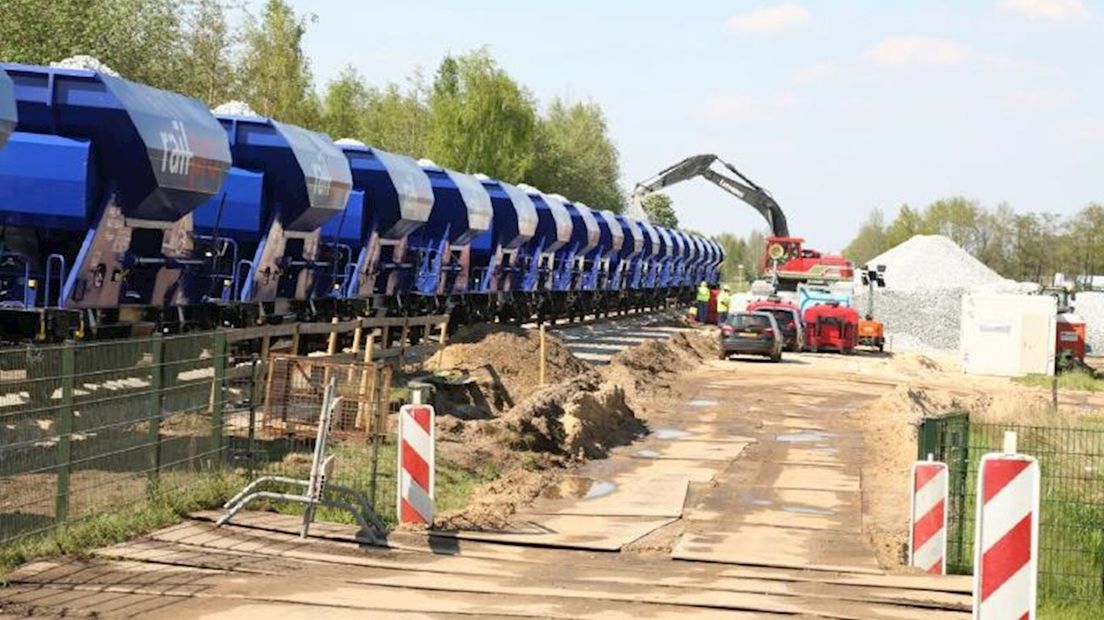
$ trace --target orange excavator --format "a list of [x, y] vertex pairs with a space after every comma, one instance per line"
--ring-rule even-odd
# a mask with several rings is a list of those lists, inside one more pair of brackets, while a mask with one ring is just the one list
[[[645, 196], [682, 181], [701, 176], [754, 208], [766, 219], [771, 231], [761, 261], [762, 273], [772, 275], [775, 291], [796, 291], [799, 283], [827, 283], [852, 280], [854, 273], [852, 263], [842, 256], [828, 255], [803, 247], [804, 239], [790, 236], [786, 218], [780, 206], [766, 190], [756, 184], [729, 163], [712, 154], [703, 154], [689, 157], [665, 169], [653, 177], [636, 185], [631, 198], [632, 216], [638, 219], [645, 217], [641, 204]], [[722, 167], [718, 169], [713, 165], [719, 163]]]

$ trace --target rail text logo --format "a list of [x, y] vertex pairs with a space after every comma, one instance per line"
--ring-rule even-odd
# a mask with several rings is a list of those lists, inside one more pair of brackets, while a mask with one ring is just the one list
[[172, 123], [172, 131], [164, 131], [160, 132], [162, 147], [165, 153], [161, 163], [161, 171], [183, 176], [188, 176], [194, 155], [190, 148], [186, 131], [182, 123], [175, 120]]

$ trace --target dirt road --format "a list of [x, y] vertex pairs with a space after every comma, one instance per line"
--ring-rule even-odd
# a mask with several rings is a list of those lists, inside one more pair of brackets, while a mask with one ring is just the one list
[[14, 573], [3, 597], [6, 612], [176, 618], [487, 617], [612, 618], [677, 617], [965, 618], [969, 612], [969, 581], [958, 577], [937, 578], [883, 570], [863, 530], [863, 440], [854, 415], [891, 387], [834, 380], [831, 373], [813, 370], [840, 362], [812, 356], [793, 356], [784, 364], [712, 361], [688, 378], [681, 403], [649, 414], [650, 434], [641, 441], [615, 449], [609, 458], [591, 462], [515, 516], [506, 530], [392, 534], [387, 549], [361, 547], [351, 527], [319, 524], [308, 542], [295, 538], [296, 518], [251, 512], [233, 526], [214, 530], [208, 513], [148, 537], [96, 552], [89, 560], [36, 561]]

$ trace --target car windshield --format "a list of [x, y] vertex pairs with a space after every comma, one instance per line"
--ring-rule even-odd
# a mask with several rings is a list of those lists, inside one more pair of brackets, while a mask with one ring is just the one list
[[770, 327], [770, 319], [766, 316], [755, 314], [742, 313], [731, 316], [728, 320], [728, 324], [737, 329], [744, 330], [748, 330], [754, 328], [758, 330], [764, 329]]

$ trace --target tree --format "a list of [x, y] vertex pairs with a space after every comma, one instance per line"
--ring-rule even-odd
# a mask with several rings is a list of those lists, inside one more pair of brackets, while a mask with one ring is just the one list
[[427, 139], [428, 156], [440, 165], [471, 173], [481, 173], [510, 182], [519, 182], [525, 179], [533, 163], [537, 117], [533, 97], [499, 67], [486, 50], [479, 50], [463, 56], [448, 56], [441, 63], [434, 82], [429, 103], [430, 122]]
[[746, 245], [746, 249], [744, 253], [742, 262], [745, 272], [749, 278], [753, 279], [758, 278], [762, 275], [761, 268], [761, 260], [766, 248], [766, 236], [763, 231], [755, 230], [748, 234]]
[[924, 229], [923, 216], [906, 204], [901, 206], [892, 223], [885, 230], [885, 243], [887, 248], [895, 247], [918, 234], [923, 234]]
[[186, 20], [186, 28], [183, 34], [183, 53], [185, 70], [180, 73], [177, 88], [180, 92], [199, 98], [212, 107], [229, 100], [236, 89], [237, 77], [231, 52], [236, 38], [227, 23], [226, 8], [221, 0], [196, 0]]
[[336, 80], [330, 82], [323, 100], [322, 111], [321, 129], [335, 139], [346, 138], [364, 139], [364, 120], [367, 115], [369, 98], [367, 89], [358, 71], [353, 66], [347, 66]]
[[648, 195], [643, 198], [641, 205], [652, 224], [658, 225], [669, 228], [678, 228], [678, 218], [672, 206], [673, 200], [666, 194], [657, 192]]
[[284, 0], [267, 0], [260, 21], [251, 18], [245, 28], [245, 48], [240, 69], [241, 91], [244, 99], [255, 111], [283, 122], [311, 127], [317, 125], [320, 116], [319, 103], [313, 89], [309, 60], [304, 54], [301, 47], [307, 24], [314, 20], [313, 16], [299, 17]]
[[185, 66], [181, 30], [181, 9], [174, 0], [53, 0], [49, 2], [34, 0], [5, 0], [0, 11], [0, 57], [6, 61], [45, 65], [79, 53], [94, 56], [127, 78], [161, 88], [174, 89]]
[[363, 119], [364, 141], [383, 149], [422, 158], [427, 152], [427, 137], [430, 125], [430, 115], [428, 107], [428, 92], [420, 75], [416, 74], [411, 81], [411, 85], [405, 92], [396, 84], [390, 84], [384, 89], [371, 89], [368, 94], [368, 102], [367, 111]]
[[530, 176], [532, 184], [546, 191], [564, 194], [593, 208], [620, 212], [624, 205], [624, 197], [618, 185], [619, 169], [619, 154], [608, 134], [608, 128], [604, 114], [599, 106], [592, 102], [580, 102], [569, 104], [560, 99], [554, 99], [539, 126], [535, 165]]
[[888, 249], [883, 214], [880, 209], [875, 209], [870, 214], [865, 222], [861, 225], [859, 233], [843, 251], [843, 255], [858, 265], [864, 264]]
[[735, 283], [739, 286], [745, 285], [750, 274], [746, 270], [745, 261], [748, 248], [747, 241], [731, 233], [722, 233], [712, 237], [712, 240], [720, 245], [725, 253], [725, 257], [720, 270], [720, 281], [725, 282]]
[[969, 252], [976, 252], [978, 248], [978, 225], [981, 211], [977, 203], [962, 197], [953, 197], [946, 199], [939, 200], [929, 205], [924, 214], [924, 229], [946, 236]]

